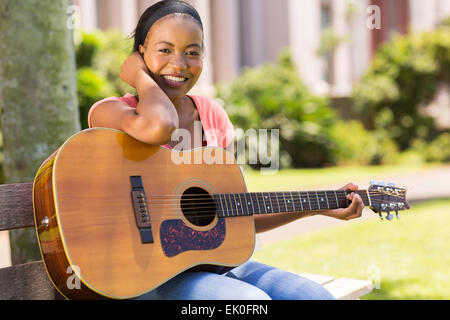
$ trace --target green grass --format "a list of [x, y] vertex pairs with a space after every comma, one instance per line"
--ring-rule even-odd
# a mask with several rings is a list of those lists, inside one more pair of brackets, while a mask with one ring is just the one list
[[265, 247], [254, 255], [255, 260], [281, 268], [299, 273], [305, 272], [309, 273], [374, 280], [374, 285], [380, 285], [362, 299], [450, 299], [450, 199], [446, 200], [438, 200], [416, 204], [408, 212], [404, 212], [400, 221], [395, 220], [390, 222], [373, 219], [358, 222], [301, 236]]
[[326, 186], [330, 188], [338, 188], [357, 179], [360, 180], [367, 180], [367, 185], [359, 187], [366, 188], [369, 184], [370, 180], [383, 180], [387, 182], [395, 175], [413, 173], [435, 166], [427, 163], [427, 165], [401, 166], [367, 166], [361, 167], [351, 166], [335, 167], [316, 169], [291, 169], [281, 170], [271, 175], [262, 175], [258, 170], [244, 170], [244, 176], [246, 181], [247, 189], [254, 192], [263, 191], [275, 191], [304, 189], [315, 190], [312, 188]]

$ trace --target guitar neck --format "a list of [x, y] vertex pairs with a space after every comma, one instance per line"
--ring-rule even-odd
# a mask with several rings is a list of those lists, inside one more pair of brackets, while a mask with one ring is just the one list
[[[285, 213], [291, 212], [314, 211], [326, 209], [332, 209], [345, 208], [349, 206], [351, 202], [347, 199], [347, 195], [353, 191], [332, 190], [334, 191], [299, 191], [277, 192], [262, 192], [240, 193], [229, 193], [215, 194], [214, 199], [219, 217], [246, 216], [260, 214]], [[360, 195], [363, 201], [365, 206], [369, 206], [370, 204], [367, 190], [357, 190], [356, 193]]]

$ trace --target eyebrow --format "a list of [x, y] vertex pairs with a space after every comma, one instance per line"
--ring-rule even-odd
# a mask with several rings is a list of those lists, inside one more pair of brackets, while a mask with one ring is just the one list
[[[185, 47], [197, 47], [201, 49], [202, 49], [202, 45], [201, 47], [198, 43], [191, 43], [193, 44], [189, 44], [189, 45]], [[166, 41], [160, 41], [155, 44], [166, 44], [170, 46], [175, 46], [171, 43]]]

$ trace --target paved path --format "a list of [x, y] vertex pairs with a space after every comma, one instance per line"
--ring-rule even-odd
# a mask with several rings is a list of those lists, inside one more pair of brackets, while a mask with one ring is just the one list
[[[394, 181], [399, 186], [408, 187], [407, 197], [408, 201], [412, 203], [424, 200], [438, 198], [450, 198], [450, 165], [446, 166], [438, 167], [420, 170], [415, 174], [403, 174], [396, 176], [390, 177], [390, 181]], [[301, 234], [304, 234], [323, 229], [356, 222], [366, 219], [378, 219], [378, 215], [369, 209], [365, 207], [362, 218], [349, 221], [343, 221], [323, 216], [316, 216], [298, 220], [287, 225], [264, 233], [258, 234], [257, 238], [258, 240], [257, 246], [260, 248], [265, 245], [288, 239]], [[368, 181], [353, 181], [362, 189], [368, 188]], [[402, 213], [407, 215], [407, 212]]]

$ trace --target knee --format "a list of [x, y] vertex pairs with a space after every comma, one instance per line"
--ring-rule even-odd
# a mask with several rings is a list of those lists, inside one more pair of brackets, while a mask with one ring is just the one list
[[300, 300], [334, 300], [336, 299], [329, 291], [319, 284], [313, 281], [309, 280], [306, 280], [301, 287], [297, 292], [298, 292], [300, 296], [299, 297]]
[[260, 289], [256, 287], [252, 286], [246, 286], [246, 287], [239, 291], [238, 293], [234, 293], [232, 297], [230, 297], [230, 299], [241, 300], [271, 300], [271, 298], [267, 293]]

